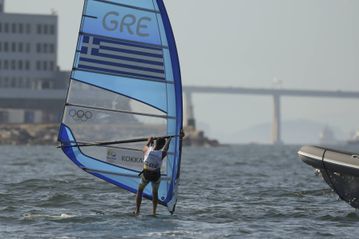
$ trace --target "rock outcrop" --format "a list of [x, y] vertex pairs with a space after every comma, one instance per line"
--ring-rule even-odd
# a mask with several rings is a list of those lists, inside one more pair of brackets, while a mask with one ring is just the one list
[[3, 145], [55, 145], [57, 141], [58, 125], [52, 124], [25, 124], [17, 125], [19, 124], [13, 125], [0, 125], [0, 144]]

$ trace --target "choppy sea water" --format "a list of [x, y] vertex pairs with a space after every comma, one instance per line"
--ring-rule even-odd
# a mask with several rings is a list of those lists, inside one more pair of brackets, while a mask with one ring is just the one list
[[180, 192], [176, 212], [172, 217], [163, 206], [159, 206], [159, 216], [151, 217], [151, 201], [143, 200], [142, 215], [138, 217], [133, 216], [135, 196], [127, 192], [84, 173], [65, 157], [62, 152], [54, 147], [14, 146], [0, 146], [0, 238], [8, 239], [15, 238], [141, 238], [302, 238], [356, 238], [359, 231], [359, 212], [340, 200], [328, 187], [321, 178], [314, 175], [313, 170], [298, 159], [297, 154], [298, 146], [279, 146], [244, 145], [216, 148], [184, 148]]

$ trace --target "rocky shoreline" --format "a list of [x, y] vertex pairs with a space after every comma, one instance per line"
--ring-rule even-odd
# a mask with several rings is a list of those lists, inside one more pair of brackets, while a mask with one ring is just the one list
[[[0, 145], [54, 145], [58, 144], [57, 139], [59, 124], [9, 124], [7, 125], [0, 125]], [[186, 136], [183, 140], [183, 145], [186, 146], [211, 147], [215, 147], [220, 145], [218, 141], [209, 139], [205, 136], [203, 131], [199, 131], [191, 129], [185, 128], [185, 132]]]
[[57, 143], [57, 139], [58, 129], [59, 125], [55, 124], [16, 124], [12, 125], [11, 124], [7, 125], [0, 125], [0, 145], [54, 145]]
[[188, 146], [207, 147], [216, 147], [220, 146], [220, 144], [217, 140], [211, 139], [210, 139], [204, 135], [206, 134], [202, 131], [197, 130], [192, 128], [193, 127], [184, 127], [185, 135], [186, 135], [183, 140], [183, 146]]

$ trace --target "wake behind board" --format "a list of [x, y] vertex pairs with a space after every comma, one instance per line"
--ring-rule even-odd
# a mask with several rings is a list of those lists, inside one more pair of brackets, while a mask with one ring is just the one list
[[[138, 175], [143, 166], [143, 141], [150, 136], [173, 136], [168, 155], [163, 164], [161, 184], [159, 190], [159, 202], [173, 214], [177, 200], [177, 189], [179, 182], [181, 158], [181, 140], [179, 136], [182, 129], [182, 91], [179, 62], [174, 38], [168, 17], [162, 0], [85, 0], [81, 24], [70, 83], [58, 138], [64, 153], [80, 168], [97, 177], [136, 194], [140, 179]], [[152, 199], [151, 187], [147, 187], [144, 192], [144, 197]]]
[[322, 147], [310, 146], [303, 146], [298, 153], [302, 161], [316, 169], [319, 170], [326, 183], [338, 194], [341, 199], [347, 202], [352, 206], [359, 209], [359, 155], [354, 153], [347, 152], [330, 149]]

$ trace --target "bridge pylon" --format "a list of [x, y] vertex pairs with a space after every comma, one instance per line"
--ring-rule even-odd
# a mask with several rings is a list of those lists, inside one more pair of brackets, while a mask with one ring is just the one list
[[281, 108], [280, 95], [278, 94], [274, 94], [273, 97], [274, 108], [273, 109], [273, 114], [272, 133], [272, 142], [274, 145], [278, 145], [283, 144], [281, 137]]

